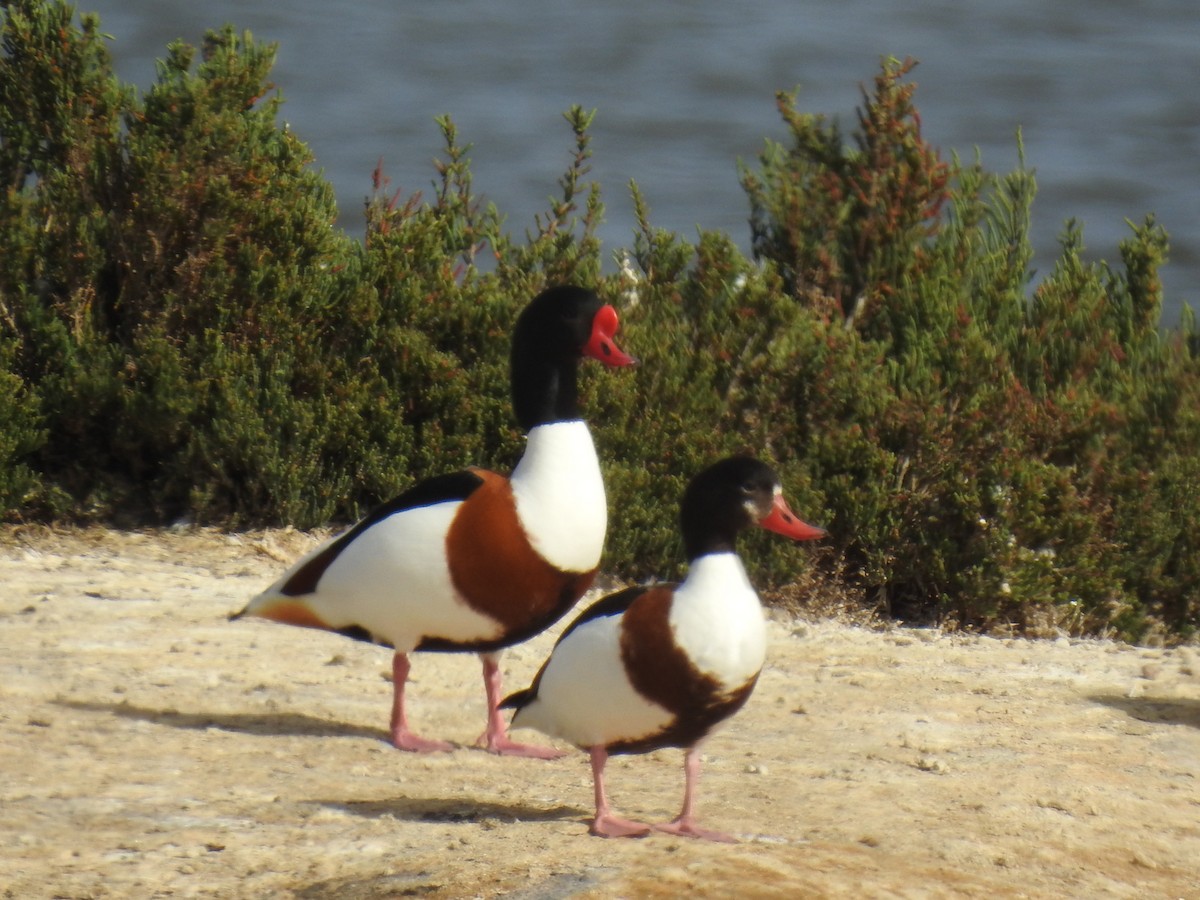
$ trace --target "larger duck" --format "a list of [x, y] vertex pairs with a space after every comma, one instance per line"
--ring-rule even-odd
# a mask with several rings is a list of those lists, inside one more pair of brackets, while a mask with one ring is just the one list
[[822, 537], [825, 532], [798, 519], [785, 502], [777, 475], [764, 463], [749, 457], [731, 457], [706, 468], [689, 483], [681, 502], [680, 520], [689, 569], [683, 583], [632, 587], [603, 598], [583, 612], [564, 631], [530, 687], [503, 700], [502, 707], [516, 708], [511, 727], [532, 727], [590, 752], [596, 810], [590, 833], [604, 837], [645, 836], [652, 826], [616, 816], [608, 802], [603, 773], [609, 755], [647, 752], [666, 747], [685, 748], [685, 790], [682, 811], [673, 822], [653, 826], [655, 830], [719, 841], [733, 840], [728, 835], [697, 826], [693, 804], [700, 766], [699, 748], [706, 735], [740, 709], [752, 693], [765, 659], [766, 629], [762, 607], [734, 548], [738, 533], [754, 524], [798, 541]]
[[509, 478], [477, 467], [424, 480], [298, 561], [240, 613], [294, 625], [324, 629], [394, 647], [391, 740], [398, 749], [422, 752], [453, 749], [451, 744], [418, 736], [410, 727], [404, 706], [411, 651], [470, 651], [481, 655], [489, 722], [479, 741], [494, 753], [551, 758], [560, 754], [552, 749], [512, 742], [498, 704], [502, 695], [499, 652], [542, 631], [566, 613], [591, 585], [598, 567], [607, 527], [606, 497], [594, 444], [578, 406], [577, 367], [586, 356], [612, 367], [634, 364], [613, 340], [620, 323], [616, 311], [587, 289], [564, 285], [543, 291], [524, 309], [513, 328], [510, 387], [516, 420], [528, 434], [525, 452]]

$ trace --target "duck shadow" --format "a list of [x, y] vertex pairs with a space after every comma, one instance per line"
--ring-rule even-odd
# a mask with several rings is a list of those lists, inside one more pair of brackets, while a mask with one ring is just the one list
[[[126, 701], [115, 702], [81, 701], [57, 699], [49, 701], [62, 708], [95, 713], [104, 713], [136, 721], [143, 721], [178, 729], [200, 731], [216, 729], [233, 733], [262, 736], [334, 737], [364, 738], [378, 741], [391, 747], [390, 737], [386, 730], [342, 723], [319, 718], [301, 713], [227, 713], [223, 714], [199, 712], [185, 713], [172, 708], [159, 709], [134, 705]], [[482, 746], [451, 741], [453, 752], [462, 751], [486, 754], [490, 752]]]
[[[158, 709], [134, 705], [125, 701], [112, 703], [58, 699], [51, 702], [60, 707], [90, 713], [99, 713], [186, 730], [202, 731], [214, 728], [243, 734], [271, 736], [356, 737], [387, 742], [387, 734], [381, 730], [330, 721], [299, 713], [240, 714], [186, 713], [171, 709]], [[578, 807], [563, 805], [547, 807], [524, 804], [474, 800], [460, 797], [399, 797], [387, 800], [356, 801], [316, 799], [310, 802], [358, 816], [370, 818], [390, 817], [413, 822], [478, 823], [487, 821], [516, 822], [576, 820], [587, 821], [588, 811]], [[456, 749], [486, 752], [481, 748], [456, 746]]]
[[1090, 699], [1094, 702], [1122, 712], [1134, 719], [1150, 724], [1184, 725], [1200, 729], [1200, 700], [1181, 698], [1128, 697], [1121, 695], [1094, 695]]
[[463, 823], [477, 824], [497, 820], [502, 823], [580, 820], [588, 821], [589, 811], [572, 805], [538, 806], [517, 802], [513, 803], [479, 800], [462, 797], [396, 797], [384, 800], [347, 801], [342, 799], [312, 801], [326, 807], [364, 818], [382, 818], [387, 817], [413, 822], [458, 824]]
[[171, 708], [161, 709], [139, 706], [124, 701], [113, 703], [59, 699], [52, 702], [61, 707], [86, 712], [105, 713], [128, 719], [147, 722], [179, 729], [201, 731], [215, 729], [243, 734], [269, 736], [355, 737], [387, 741], [387, 734], [381, 730], [331, 721], [299, 713], [224, 713], [182, 712]]

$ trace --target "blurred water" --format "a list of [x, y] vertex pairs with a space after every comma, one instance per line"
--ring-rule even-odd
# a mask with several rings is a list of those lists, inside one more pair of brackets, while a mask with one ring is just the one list
[[748, 205], [738, 182], [736, 160], [755, 161], [765, 138], [783, 138], [773, 93], [799, 86], [801, 108], [852, 123], [862, 84], [870, 84], [884, 55], [919, 59], [917, 101], [928, 140], [969, 160], [977, 147], [988, 170], [1008, 171], [1017, 165], [1016, 131], [1023, 133], [1027, 164], [1038, 172], [1034, 233], [1039, 275], [1046, 275], [1065, 219], [1081, 220], [1089, 258], [1115, 259], [1128, 225], [1153, 211], [1172, 236], [1171, 262], [1163, 272], [1167, 295], [1166, 324], [1176, 324], [1182, 303], [1200, 307], [1200, 16], [1195, 0], [990, 0], [927, 0], [909, 4], [876, 0], [745, 0], [737, 5], [696, 0], [675, 3], [447, 0], [438, 3], [370, 0], [343, 5], [313, 0], [207, 0], [81, 0], [81, 8], [100, 12], [119, 76], [145, 90], [154, 81], [156, 60], [175, 37], [197, 44], [205, 30], [228, 22], [280, 45], [274, 79], [287, 101], [282, 116], [311, 148], [337, 193], [345, 229], [359, 235], [372, 170], [381, 156], [393, 187], [427, 191], [435, 176], [430, 161], [442, 151], [435, 115], [450, 113], [471, 153], [476, 188], [508, 215], [508, 227], [520, 235], [544, 208], [571, 156], [571, 137], [561, 113], [573, 104], [595, 109], [593, 176], [604, 187], [606, 252], [631, 245], [634, 224], [627, 184], [635, 179], [651, 207], [651, 223], [693, 239], [698, 227], [725, 231], [746, 248]]

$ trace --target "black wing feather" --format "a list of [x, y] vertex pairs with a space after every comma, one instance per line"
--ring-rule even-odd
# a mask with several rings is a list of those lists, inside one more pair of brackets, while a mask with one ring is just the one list
[[281, 593], [290, 596], [300, 596], [314, 592], [324, 572], [348, 544], [364, 531], [391, 516], [404, 511], [446, 502], [464, 500], [483, 483], [483, 479], [474, 471], [465, 470], [425, 479], [391, 500], [375, 508], [369, 514], [296, 571], [282, 588]]
[[577, 616], [559, 637], [556, 646], [564, 640], [574, 629], [587, 622], [595, 619], [621, 615], [643, 594], [651, 588], [659, 585], [646, 586], [646, 585], [629, 587], [604, 597], [594, 603]]
[[[563, 631], [555, 645], [556, 649], [571, 632], [584, 623], [596, 619], [623, 614], [635, 600], [647, 591], [652, 586], [633, 586], [605, 596], [587, 608]], [[536, 674], [530, 686], [508, 696], [499, 704], [500, 708], [520, 709], [534, 700], [537, 696], [542, 676], [549, 662], [549, 657]]]

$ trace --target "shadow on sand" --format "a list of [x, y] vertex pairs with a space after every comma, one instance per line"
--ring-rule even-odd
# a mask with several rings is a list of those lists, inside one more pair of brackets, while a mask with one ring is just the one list
[[1120, 695], [1094, 695], [1090, 699], [1094, 702], [1120, 711], [1132, 718], [1150, 724], [1186, 725], [1195, 728], [1200, 728], [1200, 700], [1181, 698], [1128, 697]]
[[391, 817], [405, 821], [453, 823], [478, 823], [491, 820], [501, 823], [571, 820], [590, 821], [588, 811], [574, 806], [565, 805], [541, 806], [517, 802], [512, 803], [474, 799], [467, 797], [396, 797], [382, 800], [345, 801], [341, 800], [312, 801], [352, 815], [368, 818]]
[[279, 712], [251, 713], [227, 713], [181, 712], [173, 708], [158, 709], [134, 705], [125, 701], [112, 703], [88, 701], [55, 700], [55, 706], [87, 712], [105, 713], [128, 719], [143, 721], [185, 730], [203, 730], [214, 729], [252, 735], [332, 737], [359, 737], [387, 741], [387, 734], [382, 730], [347, 724], [298, 713]]

